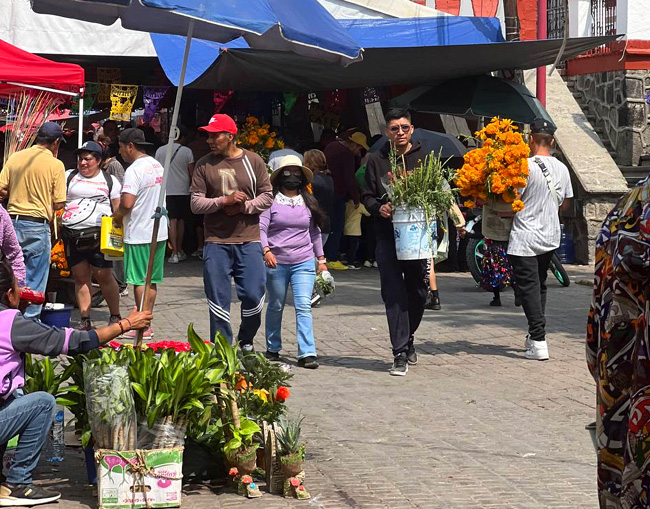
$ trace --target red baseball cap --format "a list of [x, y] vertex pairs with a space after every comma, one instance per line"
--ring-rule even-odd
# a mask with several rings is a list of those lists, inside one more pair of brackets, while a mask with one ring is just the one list
[[215, 114], [210, 120], [208, 126], [199, 127], [199, 130], [201, 130], [214, 133], [225, 132], [233, 134], [237, 134], [238, 130], [235, 122], [229, 115], [225, 114]]

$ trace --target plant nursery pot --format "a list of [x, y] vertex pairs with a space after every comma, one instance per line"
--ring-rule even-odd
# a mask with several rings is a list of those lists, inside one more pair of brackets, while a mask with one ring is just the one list
[[280, 456], [280, 464], [283, 475], [287, 478], [294, 477], [298, 475], [303, 469], [303, 459], [300, 454], [292, 454], [294, 455]]
[[257, 456], [255, 447], [252, 446], [246, 449], [241, 449], [227, 456], [228, 462], [231, 467], [236, 467], [240, 475], [245, 475], [250, 474], [255, 470]]

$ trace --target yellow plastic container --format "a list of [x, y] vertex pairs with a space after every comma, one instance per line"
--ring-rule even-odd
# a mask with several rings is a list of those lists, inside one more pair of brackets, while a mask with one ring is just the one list
[[123, 228], [114, 225], [112, 217], [104, 216], [106, 217], [102, 217], [101, 230], [101, 239], [100, 250], [104, 255], [112, 257], [120, 258], [124, 256], [124, 247]]

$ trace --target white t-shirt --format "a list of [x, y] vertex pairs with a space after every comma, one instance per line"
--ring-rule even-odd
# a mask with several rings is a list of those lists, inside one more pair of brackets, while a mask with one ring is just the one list
[[[67, 191], [66, 205], [62, 218], [63, 225], [71, 229], [83, 229], [101, 226], [101, 217], [113, 215], [109, 199], [120, 199], [121, 187], [119, 182], [114, 176], [108, 175], [108, 178], [112, 179], [112, 188], [109, 195], [108, 183], [101, 170], [95, 177], [89, 178], [84, 177], [81, 173], [77, 173], [70, 181]], [[70, 175], [74, 170], [68, 170], [65, 175], [66, 183]]]
[[[167, 196], [174, 195], [189, 195], [190, 179], [188, 167], [194, 160], [192, 151], [189, 148], [174, 142], [172, 150], [173, 158], [170, 165], [166, 191]], [[155, 158], [160, 164], [164, 166], [167, 149], [167, 145], [163, 145], [156, 151]]]
[[565, 199], [573, 197], [573, 192], [568, 169], [563, 163], [551, 156], [535, 156], [542, 161], [549, 172], [557, 194], [557, 199], [552, 195], [548, 182], [539, 165], [535, 162], [535, 158], [528, 158], [529, 174], [527, 185], [522, 191], [523, 210], [515, 214], [508, 244], [508, 254], [519, 256], [534, 256], [552, 251], [559, 247], [561, 238], [561, 231], [559, 217], [559, 206]]
[[[135, 160], [128, 168], [125, 173], [122, 193], [128, 193], [136, 196], [134, 207], [124, 218], [124, 242], [131, 244], [151, 244], [154, 222], [153, 215], [157, 206], [163, 177], [163, 166], [152, 157], [146, 156]], [[157, 241], [165, 241], [168, 237], [168, 225], [167, 218], [163, 216], [160, 222]]]
[[269, 168], [274, 172], [277, 168], [282, 158], [288, 155], [294, 155], [300, 158], [301, 162], [304, 162], [303, 155], [291, 149], [286, 148], [284, 149], [280, 149], [270, 153], [268, 163]]

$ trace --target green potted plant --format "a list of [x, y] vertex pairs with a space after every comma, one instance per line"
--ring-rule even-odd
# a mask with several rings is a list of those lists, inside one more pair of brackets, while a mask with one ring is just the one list
[[286, 478], [294, 477], [300, 473], [303, 469], [303, 464], [305, 457], [305, 446], [301, 441], [301, 427], [304, 417], [300, 415], [294, 419], [284, 416], [279, 419], [278, 424], [280, 431], [276, 437], [282, 472]]
[[[229, 466], [237, 468], [238, 475], [249, 475], [255, 470], [256, 464], [256, 451], [260, 444], [254, 441], [254, 436], [261, 431], [260, 427], [254, 422], [248, 419], [244, 418], [239, 423], [235, 422], [230, 425], [229, 430], [232, 437], [224, 446], [224, 451], [228, 460]], [[235, 424], [239, 424], [238, 428]]]

